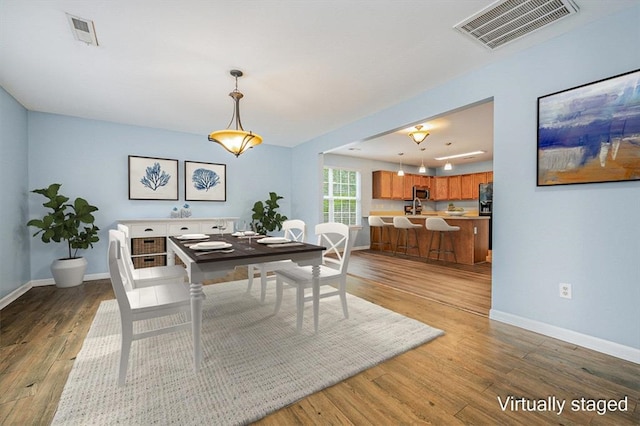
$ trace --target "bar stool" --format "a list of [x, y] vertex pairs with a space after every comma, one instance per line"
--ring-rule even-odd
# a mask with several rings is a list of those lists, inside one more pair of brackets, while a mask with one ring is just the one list
[[[457, 264], [457, 261], [453, 243], [452, 233], [460, 230], [460, 226], [450, 226], [443, 218], [437, 217], [431, 217], [426, 219], [425, 225], [426, 229], [432, 232], [428, 249], [427, 258], [430, 257], [431, 252], [435, 251], [437, 254], [437, 260], [440, 260], [440, 253], [452, 253], [455, 261]], [[451, 250], [443, 250], [443, 239], [446, 232], [449, 236]], [[436, 232], [439, 233], [439, 240], [438, 249], [432, 249], [433, 238]]]
[[[378, 229], [379, 237], [378, 241], [374, 242], [372, 238], [370, 245], [372, 249], [374, 245], [379, 247], [380, 250], [384, 250], [384, 246], [387, 245], [391, 248], [391, 243], [390, 232], [389, 227], [393, 226], [393, 223], [385, 222], [380, 216], [369, 216], [368, 219], [369, 226], [374, 230]], [[384, 231], [387, 227], [387, 240], [384, 239], [385, 232]]]
[[[420, 257], [420, 252], [417, 229], [422, 228], [422, 225], [412, 223], [407, 217], [403, 216], [395, 216], [393, 219], [393, 226], [397, 229], [396, 248], [393, 253], [396, 254], [399, 248], [404, 248], [404, 254], [406, 255], [408, 249], [413, 248], [418, 248], [418, 254]], [[409, 240], [408, 233], [409, 235], [409, 230], [413, 230], [415, 235], [415, 245], [409, 246]], [[399, 245], [400, 239], [400, 234], [404, 232], [404, 245]]]

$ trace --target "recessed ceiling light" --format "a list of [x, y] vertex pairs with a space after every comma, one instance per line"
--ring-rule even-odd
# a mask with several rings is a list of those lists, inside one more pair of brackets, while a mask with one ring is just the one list
[[459, 154], [434, 158], [434, 159], [439, 161], [442, 160], [465, 157], [468, 156], [472, 156], [485, 153], [485, 151], [472, 151], [474, 152], [470, 152]]

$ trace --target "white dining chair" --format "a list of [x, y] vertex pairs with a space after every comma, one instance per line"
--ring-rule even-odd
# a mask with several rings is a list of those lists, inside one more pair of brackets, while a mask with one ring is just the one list
[[323, 262], [319, 267], [319, 286], [337, 284], [337, 290], [325, 292], [314, 292], [310, 295], [305, 295], [305, 289], [312, 288], [313, 284], [313, 266], [298, 266], [283, 270], [276, 270], [276, 300], [275, 313], [279, 313], [283, 295], [283, 285], [286, 283], [296, 288], [297, 331], [300, 332], [303, 320], [304, 302], [313, 300], [314, 322], [314, 328], [317, 333], [318, 324], [319, 300], [327, 297], [340, 296], [344, 317], [348, 319], [348, 310], [346, 296], [346, 280], [349, 257], [353, 243], [348, 226], [342, 223], [323, 223], [316, 226], [315, 231], [318, 236], [318, 244], [327, 248], [323, 253]]
[[[248, 285], [247, 292], [251, 291], [255, 275], [259, 273], [261, 288], [261, 304], [265, 300], [267, 284], [268, 280], [276, 277], [268, 274], [278, 269], [285, 269], [289, 267], [296, 267], [295, 263], [289, 260], [282, 261], [278, 261], [255, 264], [248, 265]], [[306, 242], [306, 225], [304, 221], [296, 219], [284, 221], [282, 225], [284, 232], [284, 238], [297, 242]]]
[[180, 283], [184, 283], [187, 276], [184, 266], [178, 265], [156, 266], [136, 269], [133, 264], [128, 246], [126, 243], [126, 237], [125, 233], [119, 230], [110, 229], [109, 232], [109, 240], [118, 240], [120, 244], [124, 266], [129, 270], [132, 280], [132, 287], [137, 288], [149, 285]]
[[[179, 283], [148, 285], [141, 288], [132, 288], [130, 277], [124, 264], [120, 240], [110, 240], [108, 249], [109, 271], [113, 289], [116, 297], [120, 313], [122, 334], [121, 339], [121, 350], [118, 374], [118, 383], [121, 387], [125, 382], [131, 345], [133, 341], [166, 333], [190, 329], [191, 324], [189, 287], [184, 283]], [[185, 320], [172, 325], [142, 332], [134, 333], [134, 322], [172, 315], [181, 314]]]

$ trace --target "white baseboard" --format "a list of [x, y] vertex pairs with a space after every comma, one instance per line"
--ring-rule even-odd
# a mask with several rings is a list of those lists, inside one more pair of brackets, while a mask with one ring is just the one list
[[492, 309], [490, 311], [490, 319], [519, 327], [531, 331], [551, 337], [574, 344], [590, 349], [635, 363], [640, 364], [640, 349], [635, 348], [565, 329], [555, 326]]
[[0, 309], [4, 308], [16, 300], [25, 293], [32, 288], [31, 283], [26, 283], [4, 297], [0, 301]]
[[[51, 285], [55, 284], [53, 278], [49, 278], [45, 279], [33, 280], [21, 286], [9, 294], [4, 297], [0, 299], [0, 309], [4, 308], [24, 294], [33, 287], [37, 287]], [[103, 279], [109, 279], [109, 273], [100, 273], [98, 274], [90, 274], [84, 276], [84, 280], [87, 281]]]

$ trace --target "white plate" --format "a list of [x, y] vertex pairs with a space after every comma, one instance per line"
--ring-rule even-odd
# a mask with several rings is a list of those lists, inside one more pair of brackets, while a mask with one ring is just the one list
[[208, 235], [204, 234], [186, 234], [178, 236], [175, 238], [182, 240], [202, 239], [208, 238]]
[[257, 240], [258, 243], [265, 244], [274, 244], [287, 243], [291, 241], [291, 240], [286, 238], [280, 237], [267, 237]]
[[452, 216], [462, 216], [467, 212], [463, 211], [446, 211], [446, 214]]
[[231, 235], [235, 237], [240, 237], [245, 236], [245, 233], [243, 232], [236, 232], [232, 234]]
[[213, 241], [209, 242], [203, 242], [196, 244], [192, 245], [190, 248], [193, 250], [211, 250], [224, 249], [232, 247], [232, 244], [224, 242], [225, 241]]

